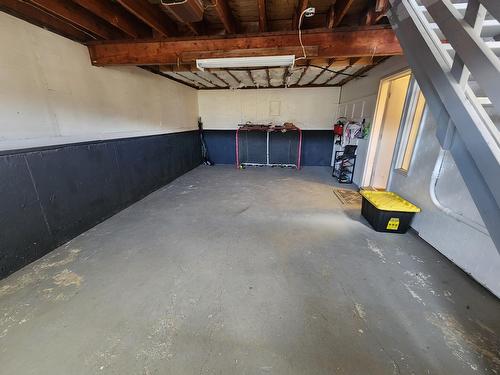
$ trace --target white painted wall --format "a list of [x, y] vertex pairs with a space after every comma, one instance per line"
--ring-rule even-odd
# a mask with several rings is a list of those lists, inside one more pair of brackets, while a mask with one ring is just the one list
[[254, 123], [268, 123], [272, 121], [278, 123], [291, 122], [303, 129], [312, 130], [328, 130], [332, 128], [338, 108], [340, 88], [312, 88], [290, 89], [283, 88], [279, 89], [241, 90], [222, 90], [198, 91], [199, 113], [203, 120], [205, 129], [236, 129], [238, 125], [250, 121]]
[[[419, 232], [421, 237], [500, 298], [500, 255], [497, 251], [490, 237], [446, 215], [434, 205], [430, 198], [429, 187], [432, 173], [440, 148], [436, 135], [436, 123], [429, 113], [423, 120], [419, 133], [418, 144], [407, 176], [393, 171], [390, 185], [390, 189], [421, 207], [422, 211], [414, 219], [412, 227]], [[442, 204], [477, 223], [484, 224], [464, 182], [451, 156], [447, 154], [443, 166], [442, 173], [437, 185], [437, 197]]]
[[86, 47], [1, 12], [0, 13], [0, 74], [0, 149], [11, 149], [91, 140], [166, 133], [189, 130], [197, 128], [198, 107], [196, 90], [135, 67], [113, 68], [100, 68], [91, 66]]
[[[364, 118], [368, 123], [373, 124], [373, 118], [375, 111], [376, 104], [380, 81], [383, 78], [408, 68], [406, 60], [402, 55], [397, 57], [392, 57], [368, 72], [365, 77], [351, 81], [342, 87], [338, 116], [344, 116], [353, 121], [360, 121]], [[369, 142], [368, 139], [357, 140], [358, 147], [357, 150], [357, 162], [353, 182], [359, 186], [361, 185], [362, 178], [366, 160]]]
[[[423, 121], [409, 173], [405, 175], [392, 171], [389, 188], [422, 208], [422, 212], [416, 215], [412, 225], [422, 238], [500, 298], [500, 257], [490, 237], [444, 214], [431, 201], [429, 190], [431, 176], [440, 148], [435, 134], [436, 126], [432, 116], [426, 116]], [[367, 77], [352, 81], [343, 87], [340, 103], [339, 112], [350, 114], [354, 113], [353, 118], [358, 119], [362, 116], [372, 121], [375, 108], [380, 79], [408, 68], [404, 58], [399, 57], [390, 59], [370, 71]], [[482, 223], [479, 213], [452, 158], [447, 156], [437, 190], [438, 198], [446, 206], [477, 222]], [[355, 182], [359, 183], [363, 172], [368, 140], [360, 140], [358, 151], [358, 169], [355, 176]]]

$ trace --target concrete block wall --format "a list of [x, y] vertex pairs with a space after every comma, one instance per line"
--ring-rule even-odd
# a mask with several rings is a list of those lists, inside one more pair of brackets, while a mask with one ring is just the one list
[[0, 57], [0, 279], [40, 257], [184, 173], [200, 164], [201, 156], [197, 129], [198, 107], [196, 90], [135, 67], [109, 68], [92, 67], [86, 47], [1, 12], [0, 13], [0, 49], [5, 52]]

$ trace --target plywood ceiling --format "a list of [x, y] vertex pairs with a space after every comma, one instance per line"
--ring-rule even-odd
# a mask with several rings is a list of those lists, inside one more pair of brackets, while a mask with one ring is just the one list
[[[388, 0], [202, 0], [203, 18], [200, 22], [185, 22], [177, 18], [157, 0], [0, 0], [0, 10], [71, 39], [88, 45], [92, 64], [97, 65], [137, 65], [152, 72], [201, 90], [226, 88], [233, 89], [285, 87], [306, 87], [339, 86], [363, 74], [389, 56], [402, 53], [385, 16], [389, 4]], [[298, 38], [298, 19], [301, 11], [307, 7], [316, 7], [316, 15], [311, 18], [305, 18], [302, 26], [305, 44], [311, 53], [294, 68], [267, 68], [247, 70], [217, 70], [202, 72], [195, 68], [193, 62], [198, 57], [250, 56], [276, 54], [301, 54]]]

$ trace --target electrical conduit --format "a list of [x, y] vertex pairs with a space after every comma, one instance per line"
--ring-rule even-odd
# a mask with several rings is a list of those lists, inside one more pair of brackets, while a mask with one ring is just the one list
[[430, 182], [429, 191], [431, 199], [435, 206], [444, 213], [458, 221], [463, 223], [476, 230], [488, 236], [489, 236], [488, 230], [482, 225], [464, 216], [445, 206], [441, 203], [437, 197], [436, 187], [440, 177], [442, 168], [444, 163], [444, 159], [446, 154], [446, 150], [441, 149], [437, 158], [431, 178]]

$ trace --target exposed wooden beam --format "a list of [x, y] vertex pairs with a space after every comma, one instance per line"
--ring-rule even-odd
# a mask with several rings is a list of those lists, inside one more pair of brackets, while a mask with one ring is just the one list
[[284, 78], [284, 86], [287, 87], [288, 87], [288, 81], [292, 74], [290, 67], [287, 67], [285, 71]]
[[296, 30], [299, 28], [300, 16], [304, 10], [308, 7], [308, 0], [298, 0], [298, 4], [293, 17], [292, 22], [292, 29]]
[[151, 33], [145, 26], [132, 16], [120, 6], [110, 1], [94, 0], [71, 0], [122, 31], [129, 36], [133, 38], [150, 37]]
[[229, 70], [225, 70], [237, 83], [239, 87], [242, 83], [230, 70]]
[[[171, 76], [164, 73], [160, 70], [154, 67], [150, 66], [139, 66], [139, 68], [141, 68], [154, 74], [156, 74], [168, 79], [184, 85], [192, 88], [197, 90], [200, 88], [199, 87], [191, 83], [189, 83]], [[188, 80], [188, 81], [192, 82], [189, 80]]]
[[[206, 88], [211, 88], [211, 86], [207, 86], [206, 82], [207, 83], [211, 85], [214, 85], [209, 82], [205, 80], [204, 80], [196, 75], [195, 76], [201, 81], [194, 80], [185, 76], [185, 75], [180, 72], [176, 72], [177, 75], [183, 77], [183, 78], [188, 80], [194, 82], [194, 83]], [[217, 88], [216, 86], [215, 88]]]
[[334, 19], [332, 28], [333, 27], [337, 27], [342, 21], [345, 15], [346, 15], [354, 0], [337, 0], [334, 7]]
[[71, 24], [63, 21], [52, 14], [44, 11], [30, 4], [17, 0], [0, 0], [0, 10], [40, 27], [72, 40], [80, 42], [88, 41], [90, 39], [95, 39], [95, 37], [86, 33], [75, 27]]
[[195, 22], [187, 22], [182, 19], [174, 12], [167, 6], [163, 6], [159, 8], [171, 18], [176, 20], [186, 26], [193, 34], [194, 35], [203, 35], [205, 32], [206, 26], [203, 21]]
[[379, 58], [375, 58], [373, 64], [365, 67], [361, 68], [357, 71], [351, 76], [349, 76], [344, 79], [337, 84], [338, 86], [342, 86], [354, 79], [357, 78], [366, 73], [372, 69], [377, 65], [386, 60], [389, 57], [377, 57]]
[[376, 22], [376, 13], [374, 9], [375, 8], [369, 8], [363, 16], [361, 22], [362, 25], [366, 25], [366, 26], [370, 25], [374, 25]]
[[214, 0], [214, 7], [217, 14], [219, 18], [224, 26], [226, 33], [231, 34], [235, 34], [238, 30], [237, 24], [229, 6], [227, 0]]
[[379, 20], [385, 16], [389, 8], [389, 0], [377, 0], [376, 4], [368, 9], [363, 17], [362, 22], [363, 25], [375, 25]]
[[[169, 74], [162, 73], [162, 75], [175, 81], [179, 83], [182, 83], [197, 90], [201, 88], [202, 85], [180, 75], [176, 72], [173, 72]], [[207, 86], [202, 86], [205, 87]]]
[[126, 9], [136, 17], [158, 32], [161, 35], [165, 37], [177, 35], [174, 24], [162, 10], [156, 5], [150, 3], [146, 0], [115, 0], [119, 3]]
[[388, 11], [390, 4], [389, 5], [389, 0], [376, 0], [375, 9], [376, 12], [382, 12], [384, 13]]
[[[220, 88], [219, 86], [206, 79], [205, 78], [200, 76], [194, 72], [190, 72], [197, 78], [192, 80], [195, 82], [198, 82], [202, 84], [207, 87], [214, 86], [218, 88]], [[183, 74], [183, 76], [188, 79], [190, 78], [186, 77]], [[180, 74], [179, 71], [177, 74], [181, 75]], [[209, 86], [206, 85], [208, 84]]]
[[198, 22], [194, 23], [189, 22], [183, 24], [195, 35], [203, 35], [205, 32], [205, 26], [203, 22]]
[[299, 78], [295, 84], [296, 86], [300, 86], [299, 84], [302, 79], [306, 73], [309, 68], [309, 66], [306, 66], [303, 70], [300, 76], [299, 77]]
[[258, 87], [258, 86], [254, 78], [251, 70], [245, 70], [245, 71], [247, 74], [249, 78], [253, 83], [254, 86], [257, 87]]
[[105, 39], [112, 39], [121, 38], [122, 34], [116, 29], [99, 18], [95, 17], [92, 13], [72, 2], [67, 0], [23, 0], [24, 2], [32, 4], [50, 13], [75, 25], [83, 31], [92, 35]]
[[283, 73], [281, 78], [282, 86], [285, 86], [286, 82], [285, 83], [285, 78], [287, 74], [288, 70], [288, 67], [287, 67], [283, 69]]
[[218, 74], [216, 72], [212, 72], [210, 73], [216, 77], [216, 78], [225, 83], [228, 88], [229, 86], [230, 88], [231, 84], [223, 78]]
[[266, 0], [257, 0], [258, 4], [258, 8], [259, 26], [259, 31], [261, 32], [265, 32], [268, 30], [267, 19]]
[[334, 27], [335, 19], [335, 4], [332, 4], [329, 9], [327, 15], [327, 28], [331, 28], [330, 29]]
[[[220, 88], [224, 88], [226, 86], [223, 86], [209, 78], [206, 78], [200, 75], [199, 72], [193, 72], [194, 75], [198, 77], [198, 78], [211, 84], [215, 86]], [[209, 72], [208, 74], [210, 74]]]
[[[92, 64], [100, 66], [109, 65], [151, 65], [192, 63], [196, 56], [205, 56], [213, 51], [221, 51], [223, 56], [231, 56], [231, 51], [252, 50], [252, 57], [259, 49], [299, 47], [296, 32], [280, 32], [254, 35], [240, 35], [232, 37], [200, 37], [188, 39], [184, 38], [177, 38], [173, 40], [145, 40], [102, 42], [88, 42], [88, 46], [91, 58]], [[305, 46], [318, 47], [318, 56], [324, 58], [401, 55], [402, 50], [393, 30], [389, 27], [364, 27], [355, 29], [333, 31], [315, 30], [304, 32], [303, 39]], [[184, 55], [189, 56], [187, 60]]]
[[191, 64], [175, 65], [171, 64], [173, 65], [160, 65], [160, 70], [164, 72], [192, 72], [199, 71], [199, 69], [195, 66], [197, 65]]
[[325, 82], [323, 83], [326, 85], [328, 85], [340, 75], [348, 69], [351, 67], [349, 66], [348, 66], [344, 68], [339, 70], [338, 71], [337, 73]]
[[320, 72], [314, 79], [314, 80], [309, 83], [314, 84], [329, 68], [330, 70], [333, 65], [334, 65], [335, 61], [335, 59], [331, 59], [329, 62]]

